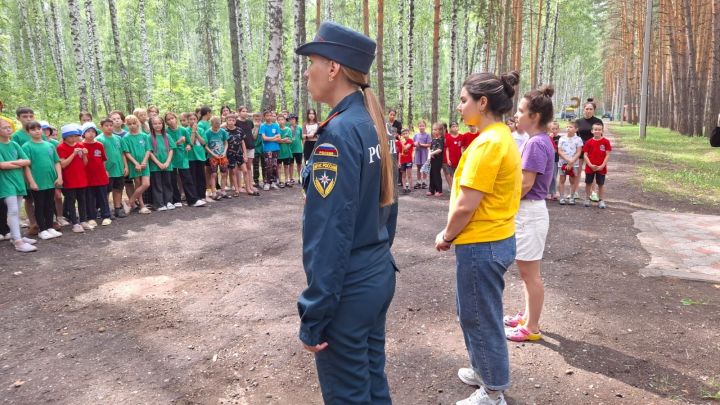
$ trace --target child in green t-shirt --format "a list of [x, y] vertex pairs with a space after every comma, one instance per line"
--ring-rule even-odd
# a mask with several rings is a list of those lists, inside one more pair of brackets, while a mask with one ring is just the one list
[[55, 147], [52, 143], [43, 140], [43, 132], [40, 123], [32, 121], [27, 126], [31, 139], [21, 147], [31, 162], [30, 169], [36, 188], [30, 191], [34, 203], [36, 220], [38, 225], [40, 239], [46, 240], [62, 236], [62, 234], [53, 228], [55, 189], [63, 185], [62, 172], [60, 160]]
[[125, 177], [128, 173], [127, 159], [122, 150], [122, 138], [113, 133], [114, 123], [112, 118], [105, 118], [100, 123], [100, 127], [102, 134], [95, 139], [103, 144], [107, 160], [106, 159], [105, 165], [109, 178], [109, 185], [112, 191], [114, 214], [116, 218], [122, 218], [127, 217], [122, 206], [122, 192], [125, 187]]
[[161, 211], [172, 210], [176, 208], [172, 201], [173, 190], [172, 185], [173, 157], [176, 146], [173, 140], [167, 135], [164, 121], [158, 116], [153, 116], [149, 119], [151, 135], [152, 152], [150, 155], [150, 177], [153, 205], [157, 211]]
[[[301, 178], [303, 154], [302, 133], [302, 127], [298, 125], [298, 116], [295, 114], [290, 114], [288, 118], [290, 128], [292, 135], [292, 140], [290, 147], [295, 165], [298, 182]], [[291, 167], [291, 176], [290, 183], [295, 184], [294, 176], [292, 173], [292, 165]]]
[[280, 140], [278, 141], [280, 149], [278, 155], [278, 165], [282, 165], [284, 176], [284, 183], [278, 180], [280, 188], [288, 187], [292, 187], [292, 182], [290, 182], [293, 163], [293, 157], [291, 149], [292, 137], [292, 129], [286, 125], [286, 120], [285, 115], [281, 114], [277, 116], [277, 121], [280, 128]]
[[[204, 133], [207, 140], [205, 151], [209, 154], [210, 174], [210, 181], [211, 197], [217, 200], [224, 198], [231, 198], [225, 190], [227, 177], [225, 175], [228, 171], [228, 161], [227, 157], [228, 139], [228, 135], [226, 131], [221, 128], [221, 117], [214, 116], [209, 120], [211, 127]], [[221, 174], [220, 183], [220, 189], [216, 191], [217, 179], [217, 171], [219, 170]]]
[[[123, 139], [123, 151], [127, 159], [129, 168], [129, 178], [134, 180], [135, 188], [130, 200], [131, 205], [137, 204], [140, 214], [148, 214], [152, 212], [146, 207], [142, 198], [143, 193], [150, 187], [150, 172], [148, 162], [152, 148], [149, 135], [141, 131], [141, 124], [137, 117], [133, 115], [128, 115], [125, 120], [125, 123], [128, 127], [129, 132]], [[125, 213], [129, 213], [129, 208]]]

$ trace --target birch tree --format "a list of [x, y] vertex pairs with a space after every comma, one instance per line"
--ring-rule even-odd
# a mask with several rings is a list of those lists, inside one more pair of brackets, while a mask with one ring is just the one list
[[415, 15], [415, 7], [414, 0], [408, 0], [409, 13], [408, 40], [407, 74], [408, 80], [407, 122], [407, 128], [413, 128], [413, 94], [414, 66], [413, 62], [414, 56], [414, 46], [413, 41], [415, 30], [414, 31]]
[[63, 59], [64, 57], [64, 41], [62, 41], [61, 33], [55, 11], [54, 1], [51, 0], [49, 4], [43, 1], [42, 8], [44, 16], [45, 27], [49, 30], [47, 34], [54, 68], [62, 96], [65, 103], [69, 103], [65, 75], [65, 71]]
[[140, 35], [142, 58], [142, 70], [145, 83], [143, 91], [144, 93], [145, 103], [149, 105], [152, 101], [153, 77], [152, 66], [150, 60], [150, 52], [147, 33], [147, 28], [145, 16], [145, 0], [138, 0], [138, 7], [140, 30]]
[[282, 35], [282, 0], [268, 0], [269, 10], [270, 32], [269, 49], [262, 102], [262, 110], [277, 110], [277, 99], [279, 91], [279, 82], [282, 53], [281, 55]]
[[238, 23], [237, 6], [236, 0], [227, 0], [228, 10], [228, 19], [230, 35], [230, 44], [232, 59], [232, 72], [234, 87], [235, 106], [238, 107], [244, 104], [243, 98], [240, 55], [239, 50], [241, 42], [239, 35]]
[[125, 85], [120, 87], [123, 88], [126, 100], [127, 111], [134, 111], [134, 101], [131, 89], [129, 85], [129, 77], [128, 72], [122, 58], [122, 50], [120, 44], [120, 36], [117, 21], [117, 11], [115, 3], [115, 0], [108, 0], [109, 12], [111, 24], [112, 37], [116, 64], [119, 71], [121, 80]]
[[384, 110], [385, 106], [384, 61], [384, 0], [377, 0], [378, 11], [377, 16], [377, 42], [376, 60], [377, 82], [377, 92], [380, 105]]
[[438, 121], [438, 103], [439, 93], [438, 85], [439, 77], [439, 42], [440, 20], [440, 14], [441, 0], [434, 0], [434, 13], [432, 57], [432, 77], [431, 114], [431, 121], [434, 123]]
[[94, 65], [97, 77], [99, 88], [102, 98], [106, 114], [111, 111], [111, 107], [109, 94], [106, 83], [103, 68], [100, 46], [97, 31], [97, 27], [93, 7], [92, 0], [85, 0], [85, 10], [87, 21], [87, 29], [91, 58], [91, 64]]
[[[78, 6], [76, 0], [68, 0], [68, 7], [74, 55], [76, 61], [84, 61], [85, 59], [83, 54], [81, 33], [80, 28], [80, 18]], [[88, 103], [88, 88], [85, 73], [81, 63], [75, 63], [77, 78], [77, 83], [79, 94], [79, 107], [81, 111], [87, 111]]]
[[457, 39], [457, 12], [458, 14], [457, 0], [450, 0], [451, 4], [451, 38], [450, 55], [451, 59], [450, 68], [449, 91], [448, 103], [449, 121], [454, 121], [455, 117], [455, 110], [453, 107], [455, 103], [456, 71]]

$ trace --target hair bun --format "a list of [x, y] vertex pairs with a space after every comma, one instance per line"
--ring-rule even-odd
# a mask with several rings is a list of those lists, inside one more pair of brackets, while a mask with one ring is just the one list
[[545, 96], [551, 98], [554, 94], [554, 89], [552, 85], [545, 85], [541, 87], [540, 86], [539, 91]]
[[510, 98], [514, 97], [515, 93], [515, 88], [519, 83], [519, 78], [520, 76], [518, 71], [511, 71], [511, 72], [501, 75], [500, 80], [501, 78], [506, 95]]
[[592, 98], [587, 98], [587, 103], [592, 103], [594, 100], [594, 98], [590, 97]]

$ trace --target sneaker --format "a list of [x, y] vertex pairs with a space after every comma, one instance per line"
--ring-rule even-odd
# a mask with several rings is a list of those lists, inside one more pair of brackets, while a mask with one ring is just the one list
[[101, 225], [103, 226], [107, 226], [111, 224], [112, 222], [113, 221], [109, 218], [106, 218], [102, 220]]
[[591, 201], [590, 199], [586, 199], [584, 202], [584, 207], [590, 207], [591, 205]]
[[59, 217], [57, 221], [58, 223], [61, 227], [68, 226], [70, 225], [70, 223], [67, 219], [63, 217]]
[[435, 195], [435, 197], [440, 197], [444, 194], [441, 192], [436, 192]]
[[506, 330], [506, 339], [516, 342], [537, 341], [542, 339], [542, 335], [540, 332], [536, 333], [533, 333], [523, 326], [519, 326], [510, 330]]
[[7, 233], [6, 236], [5, 234], [3, 239], [8, 240], [12, 240], [11, 233]]
[[62, 233], [52, 228], [47, 230], [56, 237], [58, 237], [62, 236]]
[[273, 183], [269, 186], [273, 189], [277, 189], [275, 190], [279, 189], [278, 185], [275, 183]]
[[130, 214], [132, 209], [132, 207], [123, 200], [122, 203], [122, 208], [126, 215]]
[[466, 384], [472, 386], [482, 387], [483, 383], [481, 377], [471, 368], [460, 368], [457, 373], [458, 376], [461, 381]]
[[432, 196], [435, 194], [432, 192], [428, 192], [427, 191], [426, 196]]
[[29, 238], [25, 237], [22, 237], [21, 240], [25, 243], [32, 245], [34, 245], [38, 242], [36, 241], [38, 240]]
[[504, 394], [500, 393], [497, 399], [493, 399], [489, 396], [484, 387], [480, 387], [469, 397], [461, 401], [456, 402], [456, 405], [508, 405], [504, 398]]
[[577, 192], [575, 192], [572, 197], [572, 198], [578, 200], [576, 199], [580, 199], [579, 193]]
[[404, 188], [403, 190], [403, 194], [409, 194], [411, 192], [409, 188]]
[[138, 212], [141, 214], [149, 214], [152, 212], [146, 207], [141, 207]]
[[21, 243], [16, 243], [15, 246], [15, 250], [20, 252], [25, 253], [33, 252], [37, 250], [37, 247], [27, 243], [23, 242]]
[[292, 188], [294, 183], [291, 179], [291, 182], [290, 183], [286, 183], [286, 187], [288, 188]]
[[281, 189], [286, 187], [287, 185], [287, 183], [280, 182], [278, 186], [280, 189], [281, 187]]
[[599, 200], [599, 198], [596, 192], [593, 192], [590, 197], [590, 200], [594, 202], [598, 202]]
[[576, 200], [572, 198], [571, 198], [567, 200], [568, 205], [576, 205]]
[[173, 210], [175, 209], [175, 205], [171, 203], [168, 203], [166, 206], [168, 210]]
[[122, 208], [116, 208], [115, 211], [115, 218], [125, 218], [128, 216]]
[[39, 232], [38, 237], [43, 240], [46, 240], [54, 238], [55, 236], [51, 234], [46, 230], [42, 230], [44, 231]]
[[157, 211], [166, 211], [169, 209], [165, 206], [159, 206], [161, 207], [157, 208]]
[[89, 230], [93, 230], [94, 228], [87, 222], [82, 222], [80, 224], [84, 230], [88, 231]]
[[604, 200], [600, 200], [598, 204], [598, 208], [603, 209], [607, 208], [606, 207], [606, 205], [604, 201]]
[[413, 187], [413, 189], [420, 189], [421, 187], [421, 183], [417, 182]]
[[270, 189], [270, 185], [266, 183], [263, 186], [263, 190], [265, 191], [269, 191]]
[[566, 199], [564, 198], [560, 198], [559, 201], [559, 205], [566, 205]]
[[93, 229], [97, 227], [98, 225], [96, 221], [95, 220], [91, 220], [87, 222], [89, 226], [93, 228]]
[[427, 185], [425, 182], [423, 182], [421, 188], [423, 189], [427, 189], [428, 186]]
[[201, 207], [206, 205], [207, 203], [203, 200], [197, 200], [193, 205], [192, 203], [192, 207]]
[[74, 224], [72, 227], [72, 232], [77, 233], [84, 233], [85, 231], [85, 229], [79, 224]]
[[184, 205], [180, 202], [176, 203], [174, 205], [175, 208], [180, 208]]
[[523, 326], [526, 322], [526, 321], [523, 317], [523, 313], [521, 312], [513, 316], [506, 316], [503, 318], [503, 322], [505, 326], [513, 328], [517, 327], [518, 325]]

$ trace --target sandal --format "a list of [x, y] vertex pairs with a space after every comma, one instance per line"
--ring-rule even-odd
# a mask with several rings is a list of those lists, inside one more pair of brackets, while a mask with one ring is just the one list
[[518, 325], [522, 326], [525, 325], [526, 321], [523, 317], [523, 313], [521, 312], [513, 316], [506, 316], [503, 318], [503, 322], [505, 326], [513, 328], [517, 327]]
[[541, 332], [533, 333], [523, 326], [519, 326], [517, 327], [506, 331], [506, 338], [511, 341], [517, 342], [534, 341], [542, 340], [542, 336]]
[[250, 196], [260, 196], [260, 193], [257, 191], [253, 191], [255, 192], [248, 192], [246, 193]]
[[234, 192], [233, 195], [233, 197], [237, 198], [240, 197], [241, 193], [239, 192]]

